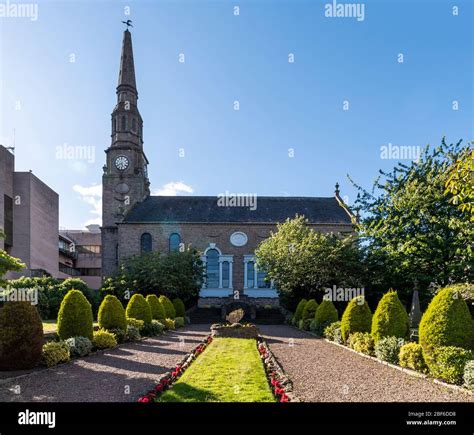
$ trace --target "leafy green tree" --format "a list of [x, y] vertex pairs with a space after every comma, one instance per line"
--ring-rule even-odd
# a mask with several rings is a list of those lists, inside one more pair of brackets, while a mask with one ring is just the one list
[[360, 192], [354, 209], [362, 216], [357, 227], [364, 247], [365, 282], [371, 283], [372, 289], [382, 293], [385, 288], [396, 287], [404, 301], [408, 303], [414, 285], [418, 285], [422, 300], [426, 301], [430, 295], [429, 289], [447, 285], [451, 282], [469, 281], [472, 277], [474, 228], [467, 213], [457, 207], [445, 192], [445, 185], [448, 180], [450, 167], [468, 150], [460, 143], [447, 145], [443, 137], [441, 145], [435, 148], [427, 146], [418, 160], [408, 165], [400, 162], [390, 173], [380, 171], [380, 177], [376, 180], [371, 193], [356, 185]]
[[101, 290], [106, 293], [113, 294], [123, 301], [128, 301], [134, 293], [164, 295], [173, 298], [180, 297], [186, 304], [197, 298], [203, 279], [203, 267], [199, 253], [195, 250], [190, 249], [183, 252], [173, 252], [166, 255], [154, 252], [128, 258], [120, 265], [118, 273], [105, 281]]
[[266, 270], [269, 278], [274, 280], [282, 302], [292, 310], [301, 298], [314, 298], [326, 288], [335, 285], [339, 287], [359, 287], [361, 272], [359, 251], [356, 239], [353, 235], [344, 236], [333, 234], [327, 234], [318, 232], [308, 226], [308, 221], [302, 216], [297, 216], [277, 225], [277, 231], [272, 233], [269, 238], [263, 241], [256, 250], [258, 267]]
[[[19, 259], [11, 256], [4, 250], [0, 250], [0, 286], [6, 285], [6, 281], [1, 278], [9, 271], [20, 271], [27, 266]], [[0, 239], [5, 237], [4, 233], [0, 229]]]

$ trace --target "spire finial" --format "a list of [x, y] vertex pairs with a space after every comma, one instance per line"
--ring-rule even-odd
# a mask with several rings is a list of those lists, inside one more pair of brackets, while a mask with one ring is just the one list
[[338, 182], [336, 182], [335, 189], [335, 195], [338, 196], [339, 196], [340, 192], [339, 188], [340, 186]]
[[128, 32], [129, 27], [133, 27], [132, 20], [128, 19], [127, 21], [123, 21], [121, 22], [127, 26], [127, 29], [126, 29]]

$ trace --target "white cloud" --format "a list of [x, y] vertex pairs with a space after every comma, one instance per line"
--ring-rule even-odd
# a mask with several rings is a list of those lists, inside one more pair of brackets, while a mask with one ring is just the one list
[[102, 224], [102, 185], [95, 185], [87, 187], [82, 186], [78, 185], [74, 185], [73, 190], [80, 195], [80, 199], [84, 202], [92, 206], [90, 213], [98, 216], [93, 218], [92, 218], [85, 222], [84, 227], [91, 224]]
[[183, 182], [179, 181], [180, 182], [170, 182], [166, 184], [161, 188], [158, 189], [152, 193], [153, 195], [164, 196], [176, 196], [181, 193], [193, 193], [194, 189], [188, 185]]

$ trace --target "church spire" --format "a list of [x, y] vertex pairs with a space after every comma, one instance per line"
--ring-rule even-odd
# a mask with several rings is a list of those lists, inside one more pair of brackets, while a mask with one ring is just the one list
[[119, 77], [118, 81], [117, 92], [124, 91], [129, 91], [133, 92], [137, 94], [134, 64], [133, 53], [131, 34], [128, 29], [124, 31], [123, 39], [121, 56]]

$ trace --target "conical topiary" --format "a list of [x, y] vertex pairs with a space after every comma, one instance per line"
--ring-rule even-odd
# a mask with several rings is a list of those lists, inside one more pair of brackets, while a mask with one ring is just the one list
[[100, 327], [107, 330], [116, 329], [120, 329], [126, 332], [127, 324], [125, 310], [122, 304], [117, 297], [111, 295], [107, 295], [102, 302], [99, 308], [98, 315], [98, 322]]
[[376, 310], [374, 313], [372, 320], [371, 333], [376, 344], [381, 338], [393, 336], [399, 338], [406, 338], [409, 328], [409, 321], [407, 312], [401, 303], [399, 299], [396, 291], [391, 290], [384, 295], [379, 302]]
[[42, 352], [43, 340], [43, 329], [41, 319], [36, 308], [28, 302], [6, 302], [0, 310], [0, 370], [14, 370], [29, 369], [35, 367], [40, 361]]
[[300, 301], [298, 304], [294, 314], [294, 320], [297, 322], [302, 319], [302, 316], [304, 308], [307, 302], [307, 300], [303, 298]]
[[67, 338], [81, 336], [92, 340], [93, 330], [93, 317], [91, 305], [81, 291], [77, 290], [70, 290], [66, 295], [62, 301], [60, 307], [57, 320], [58, 334], [62, 340], [66, 340]]
[[152, 319], [152, 314], [150, 306], [142, 294], [134, 294], [127, 304], [126, 313], [126, 317], [141, 320], [145, 322], [146, 324], [151, 323]]
[[172, 302], [175, 309], [176, 318], [177, 317], [183, 317], [184, 319], [186, 308], [185, 310], [185, 306], [183, 302], [180, 298], [175, 298]]
[[310, 320], [314, 319], [316, 311], [318, 307], [318, 305], [315, 299], [310, 299], [305, 305], [302, 312], [302, 319], [305, 320]]
[[363, 296], [357, 296], [349, 302], [343, 314], [341, 321], [341, 332], [343, 340], [346, 341], [351, 333], [358, 332], [370, 332], [371, 327], [372, 315], [369, 307]]
[[169, 298], [163, 295], [159, 296], [159, 300], [163, 306], [164, 310], [165, 310], [165, 314], [167, 318], [174, 319], [176, 316], [175, 308]]
[[466, 303], [457, 289], [446, 287], [438, 292], [438, 293], [432, 300], [422, 317], [419, 328], [419, 342], [423, 348], [423, 353], [428, 366], [432, 361], [436, 348], [450, 346], [460, 347], [469, 350], [474, 350], [474, 323], [472, 319]]
[[149, 304], [151, 309], [153, 319], [160, 320], [164, 320], [166, 317], [164, 308], [159, 300], [159, 299], [155, 294], [151, 294], [147, 296], [146, 300]]
[[315, 320], [318, 333], [322, 335], [326, 327], [332, 323], [338, 321], [338, 314], [337, 310], [331, 300], [323, 300], [316, 310], [315, 316]]

